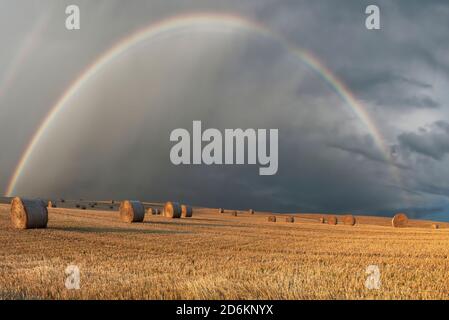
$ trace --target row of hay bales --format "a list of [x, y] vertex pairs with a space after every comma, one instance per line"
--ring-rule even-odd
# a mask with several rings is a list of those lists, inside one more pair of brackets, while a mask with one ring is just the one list
[[[226, 210], [222, 208], [219, 208], [218, 211], [219, 215], [220, 214], [230, 213], [231, 216], [238, 216], [239, 212], [240, 211], [234, 210]], [[248, 214], [253, 215], [255, 214], [255, 211], [253, 209], [249, 209], [247, 212]], [[244, 212], [246, 212], [245, 210]]]
[[[158, 215], [162, 214], [166, 217], [174, 219], [181, 218], [189, 218], [193, 216], [193, 211], [192, 207], [187, 205], [169, 201], [165, 205], [162, 211], [156, 208], [152, 208], [152, 207], [147, 210], [148, 214], [153, 215]], [[119, 209], [121, 220], [128, 223], [139, 222], [143, 222], [145, 215], [145, 209], [143, 205], [140, 201], [135, 201], [127, 200], [122, 202]]]
[[[406, 214], [402, 213], [397, 213], [392, 219], [392, 226], [395, 228], [408, 227], [408, 218]], [[339, 218], [336, 216], [328, 216], [327, 218], [323, 217], [319, 217], [319, 222], [323, 224], [326, 223], [330, 225], [335, 225], [339, 224]], [[357, 223], [356, 218], [352, 215], [346, 215], [340, 218], [344, 225], [353, 226]], [[277, 216], [268, 216], [268, 222], [277, 222]], [[285, 221], [291, 223], [295, 221], [294, 217], [285, 217]], [[432, 224], [432, 229], [439, 229], [439, 224]]]
[[[331, 216], [327, 217], [327, 219], [323, 217], [320, 217], [318, 221], [323, 224], [326, 223], [330, 225], [337, 225], [339, 220], [336, 216]], [[356, 220], [354, 216], [350, 215], [345, 215], [342, 219], [344, 225], [354, 226], [356, 224]], [[287, 223], [294, 223], [295, 221], [295, 217], [291, 216], [286, 216], [288, 217], [283, 217]], [[277, 222], [279, 217], [279, 215], [277, 216], [268, 216], [268, 222]]]
[[[334, 225], [338, 224], [338, 220], [336, 216], [328, 216], [327, 220], [323, 217], [319, 218], [320, 223], [327, 223], [330, 225]], [[353, 226], [356, 224], [356, 220], [354, 216], [352, 215], [347, 215], [342, 218], [344, 224], [347, 225]], [[295, 221], [295, 217], [293, 216], [282, 216], [285, 222], [290, 223], [294, 223]], [[276, 216], [274, 215], [270, 215], [272, 216], [268, 216], [268, 221], [271, 222], [277, 222], [281, 216], [280, 215]], [[229, 211], [231, 216], [238, 216], [238, 211], [234, 210], [227, 210]], [[227, 212], [222, 208], [221, 208], [217, 210], [219, 214], [223, 214]], [[248, 209], [248, 213], [252, 215], [256, 212], [252, 209]]]
[[[16, 196], [11, 203], [11, 220], [13, 228], [22, 229], [31, 229], [46, 228], [48, 223], [48, 208], [53, 208], [56, 207], [39, 199], [23, 199]], [[122, 202], [119, 209], [120, 219], [124, 222], [130, 223], [143, 222], [145, 215], [145, 206], [139, 201], [126, 200]], [[167, 202], [162, 211], [155, 208], [149, 208], [147, 213], [154, 215], [158, 215], [162, 214], [166, 217], [171, 218], [189, 218], [193, 216], [193, 210], [191, 206], [185, 205], [181, 205], [176, 202]]]
[[[48, 221], [48, 208], [54, 208], [57, 206], [51, 201], [47, 203], [39, 199], [31, 200], [15, 197], [11, 203], [11, 220], [14, 227], [19, 229], [42, 228], [46, 228]], [[126, 200], [121, 202], [119, 210], [121, 220], [128, 223], [143, 222], [145, 215], [145, 206], [139, 201]], [[193, 216], [193, 208], [187, 205], [181, 205], [176, 202], [167, 202], [162, 211], [156, 208], [148, 208], [148, 214], [153, 215], [158, 215], [162, 214], [166, 217], [174, 219], [181, 218], [188, 218]], [[408, 227], [408, 218], [406, 214], [402, 213], [397, 213], [392, 220], [392, 226], [396, 228]], [[323, 217], [318, 218], [320, 223], [326, 223], [330, 225], [336, 225], [340, 222], [337, 216], [327, 216], [327, 218]], [[357, 223], [354, 215], [346, 215], [341, 218], [343, 225], [353, 226]], [[291, 216], [283, 217], [287, 223], [295, 223], [295, 217]], [[273, 215], [268, 217], [268, 222], [276, 222], [280, 216]], [[232, 210], [230, 215], [237, 216], [238, 211]], [[439, 224], [433, 224], [431, 228], [439, 229]], [[250, 209], [248, 214], [255, 214], [254, 210]], [[219, 209], [219, 213], [225, 213], [225, 209]], [[95, 207], [98, 203], [92, 203], [90, 207]], [[82, 209], [87, 209], [84, 205]]]
[[[399, 213], [395, 215], [392, 220], [392, 226], [396, 228], [400, 228], [407, 227], [409, 223], [409, 221], [407, 215], [403, 213]], [[434, 229], [440, 229], [440, 225], [436, 223], [435, 223], [430, 226]]]
[[[288, 217], [281, 217], [284, 218], [285, 220], [285, 222], [290, 223], [294, 223], [295, 221], [295, 217], [291, 216], [286, 216]], [[277, 216], [268, 216], [268, 222], [278, 222], [279, 219], [277, 218], [280, 218], [280, 216], [276, 217]]]

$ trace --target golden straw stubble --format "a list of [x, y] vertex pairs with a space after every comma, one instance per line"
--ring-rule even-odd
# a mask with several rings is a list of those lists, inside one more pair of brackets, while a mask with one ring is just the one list
[[180, 218], [182, 213], [181, 206], [176, 202], [172, 202], [170, 201], [166, 203], [164, 207], [164, 216], [170, 218]]
[[11, 221], [14, 228], [21, 229], [42, 228], [46, 228], [48, 223], [48, 211], [45, 204], [42, 200], [38, 199], [33, 200], [23, 199], [17, 197], [12, 200], [11, 205]]
[[120, 217], [123, 222], [131, 223], [136, 222], [143, 222], [145, 215], [145, 209], [143, 205], [140, 201], [136, 201], [126, 200], [121, 202], [119, 212], [120, 210]]
[[181, 216], [184, 218], [188, 218], [193, 216], [193, 210], [191, 206], [186, 205], [182, 204], [184, 205], [181, 205]]
[[408, 225], [408, 218], [406, 214], [402, 213], [399, 213], [395, 215], [392, 220], [392, 226], [396, 228], [405, 227]]

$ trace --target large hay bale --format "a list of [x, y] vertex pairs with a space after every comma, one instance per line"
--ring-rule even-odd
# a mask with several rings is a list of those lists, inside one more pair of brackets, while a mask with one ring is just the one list
[[395, 215], [392, 220], [392, 226], [396, 228], [402, 227], [406, 227], [408, 223], [408, 218], [406, 214], [403, 213], [399, 213]]
[[224, 209], [220, 208], [219, 210], [218, 208], [218, 211], [220, 214], [224, 213]]
[[236, 211], [234, 211], [230, 214], [233, 216], [238, 216], [238, 212]]
[[439, 224], [432, 224], [432, 228], [435, 229], [440, 229], [440, 228]]
[[347, 215], [343, 217], [344, 226], [345, 225], [354, 226], [356, 224], [356, 220], [354, 216], [352, 215]]
[[249, 214], [253, 215], [255, 212], [253, 209], [249, 209]]
[[47, 208], [56, 208], [56, 203], [51, 201], [52, 200], [48, 201]]
[[325, 219], [322, 217], [320, 217], [319, 220], [320, 223], [324, 224], [325, 223]]
[[335, 216], [330, 216], [327, 221], [329, 225], [337, 225], [338, 221], [337, 217]]
[[156, 215], [161, 215], [161, 210], [157, 208], [154, 210], [156, 211]]
[[285, 221], [288, 223], [294, 223], [295, 222], [295, 218], [293, 217], [286, 217]]
[[176, 202], [167, 202], [164, 207], [164, 216], [170, 218], [180, 218], [181, 216], [181, 211], [182, 213], [181, 206]]
[[157, 209], [150, 207], [149, 209], [148, 207], [147, 213], [150, 215], [157, 215]]
[[184, 205], [181, 205], [181, 216], [184, 218], [189, 218], [193, 216], [193, 210], [191, 206], [186, 205], [182, 204]]
[[39, 199], [35, 200], [22, 199], [17, 197], [12, 200], [11, 205], [11, 221], [13, 226], [18, 229], [46, 228], [48, 221], [48, 211], [43, 201]]
[[276, 222], [276, 217], [274, 216], [269, 216], [268, 219], [269, 222]]
[[143, 205], [140, 201], [135, 201], [125, 200], [127, 201], [122, 201], [120, 207], [119, 212], [120, 210], [120, 217], [122, 221], [129, 223], [137, 222], [141, 222], [144, 220], [145, 214], [145, 209]]

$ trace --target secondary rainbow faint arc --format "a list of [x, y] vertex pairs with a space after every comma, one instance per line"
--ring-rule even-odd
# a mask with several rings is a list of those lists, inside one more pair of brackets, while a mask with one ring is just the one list
[[38, 18], [30, 33], [26, 36], [19, 47], [17, 52], [6, 70], [3, 74], [3, 77], [0, 82], [0, 99], [6, 93], [14, 81], [18, 74], [19, 69], [21, 68], [26, 61], [28, 57], [32, 55], [40, 37], [47, 26], [49, 19], [50, 15], [48, 12]]
[[193, 14], [179, 15], [156, 22], [124, 38], [104, 53], [81, 73], [63, 94], [44, 119], [24, 151], [7, 187], [6, 195], [10, 196], [14, 193], [16, 185], [22, 173], [38, 144], [52, 122], [64, 108], [69, 100], [103, 67], [135, 45], [156, 36], [169, 32], [173, 32], [185, 28], [200, 26], [208, 27], [212, 25], [234, 29], [239, 28], [248, 31], [252, 30], [274, 38], [281, 42], [288, 50], [301, 59], [304, 63], [315, 71], [330, 84], [367, 128], [387, 161], [391, 162], [390, 154], [379, 131], [366, 110], [343, 83], [325, 66], [319, 60], [309, 53], [295, 46], [283, 37], [270, 30], [260, 23], [235, 14], [211, 13], [195, 13]]

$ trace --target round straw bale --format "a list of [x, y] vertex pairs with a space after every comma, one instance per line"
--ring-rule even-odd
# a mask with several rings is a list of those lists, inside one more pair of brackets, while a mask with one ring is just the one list
[[185, 205], [181, 205], [181, 216], [184, 218], [188, 218], [193, 216], [193, 210], [191, 206]]
[[148, 207], [147, 213], [150, 215], [156, 215], [157, 213], [157, 209], [150, 207], [149, 209]]
[[48, 211], [43, 201], [39, 199], [35, 200], [31, 200], [23, 199], [17, 197], [12, 200], [11, 205], [11, 221], [13, 226], [18, 229], [46, 228], [48, 221]]
[[236, 211], [234, 211], [230, 214], [233, 216], [238, 216], [238, 212]]
[[50, 200], [49, 202], [48, 200], [47, 208], [56, 208], [56, 203], [55, 203]]
[[218, 211], [220, 214], [224, 213], [224, 209], [220, 208], [219, 210], [218, 208]]
[[322, 216], [320, 219], [319, 217], [319, 222], [323, 224], [324, 222], [325, 224], [325, 220]]
[[356, 220], [354, 216], [352, 215], [347, 215], [343, 217], [344, 226], [345, 225], [354, 226], [356, 222]]
[[167, 202], [164, 207], [164, 213], [165, 217], [174, 218], [180, 218], [181, 216], [181, 206], [176, 202]]
[[337, 225], [338, 221], [337, 217], [335, 216], [330, 216], [328, 219], [328, 224], [331, 225]]
[[439, 224], [432, 224], [432, 228], [435, 229], [439, 229], [440, 228]]
[[253, 209], [249, 209], [249, 214], [253, 215], [255, 212]]
[[408, 223], [408, 218], [406, 214], [403, 213], [399, 213], [395, 215], [392, 220], [392, 226], [396, 228], [402, 227], [406, 227]]
[[161, 210], [156, 208], [155, 211], [156, 211], [156, 215], [161, 215]]
[[274, 216], [269, 216], [268, 219], [269, 222], [276, 222], [276, 217]]
[[285, 221], [288, 223], [294, 223], [295, 222], [295, 218], [293, 217], [286, 217]]
[[128, 200], [121, 202], [120, 209], [120, 217], [123, 222], [131, 223], [136, 222], [141, 222], [144, 220], [145, 214], [145, 209], [143, 205], [140, 201], [133, 201]]

